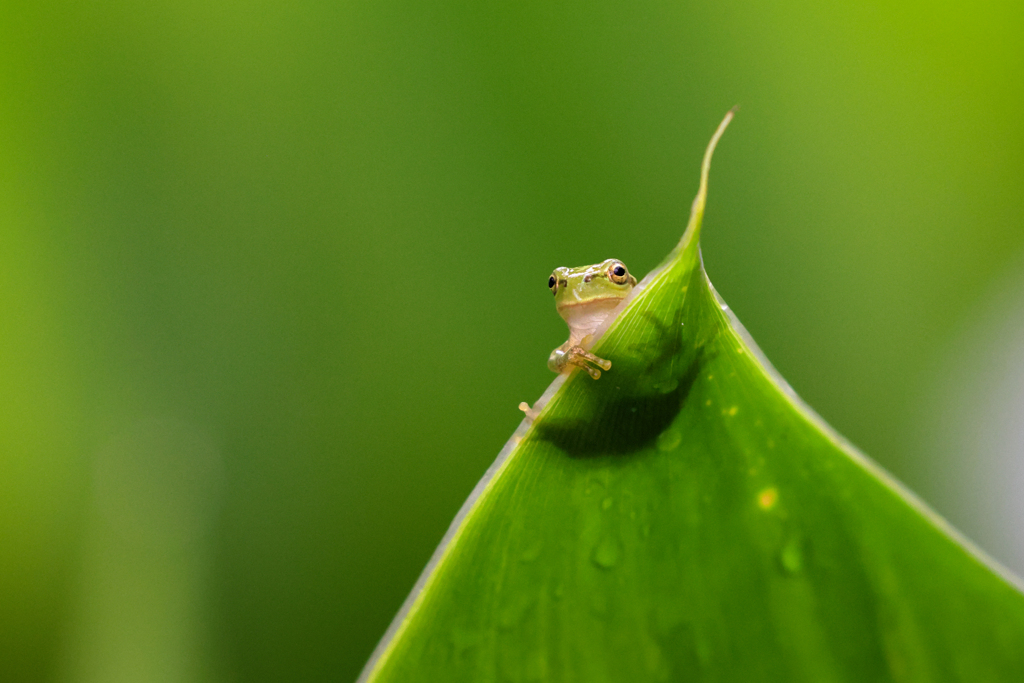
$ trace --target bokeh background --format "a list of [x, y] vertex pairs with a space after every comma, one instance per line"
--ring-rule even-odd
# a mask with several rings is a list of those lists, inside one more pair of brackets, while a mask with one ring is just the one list
[[544, 284], [552, 268], [619, 257], [641, 276], [661, 259], [681, 234], [696, 186], [700, 154], [726, 109], [743, 107], [715, 156], [703, 252], [712, 281], [783, 375], [826, 419], [1005, 564], [1024, 574], [1024, 4], [1017, 2], [607, 2], [181, 2], [14, 3], [0, 9], [0, 679], [12, 681], [281, 681], [354, 679], [464, 499], [521, 418], [516, 404], [535, 399], [552, 379], [544, 361], [567, 334]]

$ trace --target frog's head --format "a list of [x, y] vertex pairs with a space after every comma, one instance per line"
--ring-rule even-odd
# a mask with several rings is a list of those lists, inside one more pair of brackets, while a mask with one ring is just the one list
[[589, 328], [596, 318], [598, 324], [627, 296], [637, 282], [622, 262], [616, 259], [608, 259], [599, 264], [574, 268], [562, 267], [556, 269], [549, 278], [548, 284], [555, 297], [556, 308], [572, 329]]

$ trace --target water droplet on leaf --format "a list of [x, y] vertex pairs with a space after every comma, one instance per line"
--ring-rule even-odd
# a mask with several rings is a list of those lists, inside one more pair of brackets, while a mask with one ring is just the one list
[[757, 499], [759, 507], [765, 510], [769, 510], [774, 507], [778, 499], [778, 491], [772, 486], [761, 491], [758, 495]]
[[661, 451], [666, 452], [671, 451], [677, 448], [681, 442], [682, 436], [678, 430], [671, 428], [662, 432], [657, 439], [657, 448]]
[[597, 566], [603, 569], [611, 569], [615, 567], [619, 560], [620, 556], [620, 549], [618, 541], [610, 537], [605, 537], [594, 548], [591, 558], [593, 563]]
[[469, 650], [477, 646], [481, 638], [481, 633], [464, 628], [456, 627], [452, 632], [450, 636], [452, 651], [456, 658], [460, 657]]
[[679, 384], [678, 380], [674, 378], [671, 378], [656, 385], [658, 391], [663, 394], [667, 394], [673, 392], [678, 388]]
[[501, 610], [499, 618], [499, 628], [502, 630], [511, 630], [519, 624], [533, 608], [535, 598], [522, 600], [514, 601]]
[[800, 572], [803, 567], [803, 550], [801, 542], [798, 537], [793, 537], [785, 544], [780, 553], [780, 562], [782, 567], [787, 573], [792, 574]]
[[535, 541], [524, 550], [519, 560], [524, 563], [535, 561], [540, 554], [542, 547], [542, 543], [539, 541]]

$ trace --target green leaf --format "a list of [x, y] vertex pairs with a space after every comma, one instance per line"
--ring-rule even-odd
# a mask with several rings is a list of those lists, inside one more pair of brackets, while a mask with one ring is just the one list
[[636, 290], [593, 349], [614, 365], [598, 382], [577, 371], [556, 381], [525, 420], [467, 502], [363, 674], [368, 681], [855, 681], [1024, 681], [1024, 596], [1011, 579], [878, 467], [835, 434], [777, 375], [709, 284], [701, 264], [698, 246], [711, 152], [732, 115], [730, 111], [708, 148], [689, 226], [677, 249]]

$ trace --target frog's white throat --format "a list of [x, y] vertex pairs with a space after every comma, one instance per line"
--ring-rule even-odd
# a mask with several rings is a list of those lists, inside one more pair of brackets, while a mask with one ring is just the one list
[[585, 337], [593, 334], [617, 307], [622, 301], [622, 297], [609, 297], [605, 299], [566, 304], [559, 307], [559, 312], [568, 324], [570, 332], [570, 345], [576, 345], [581, 343]]

